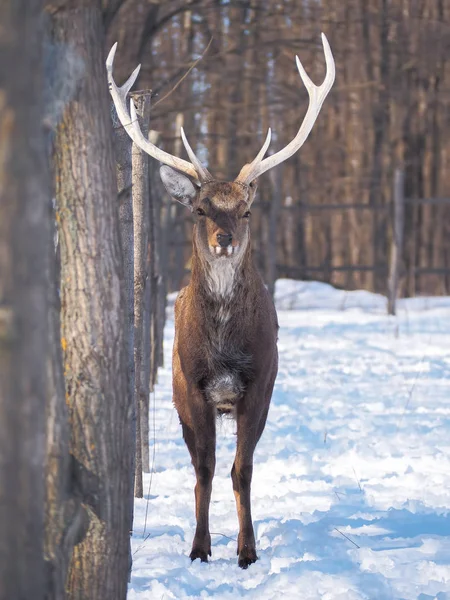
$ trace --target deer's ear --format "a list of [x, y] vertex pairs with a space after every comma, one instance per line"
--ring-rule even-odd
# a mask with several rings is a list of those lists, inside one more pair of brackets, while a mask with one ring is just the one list
[[185, 175], [175, 170], [168, 166], [164, 165], [160, 167], [160, 175], [163, 183], [167, 191], [171, 197], [189, 208], [192, 213], [193, 209], [192, 204], [197, 194], [197, 189], [190, 179]]

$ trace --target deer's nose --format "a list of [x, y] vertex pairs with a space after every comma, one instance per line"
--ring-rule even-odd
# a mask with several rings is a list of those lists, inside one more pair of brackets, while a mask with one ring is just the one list
[[222, 247], [226, 247], [230, 245], [232, 241], [232, 234], [223, 234], [219, 233], [216, 237], [217, 237], [217, 241], [220, 246]]

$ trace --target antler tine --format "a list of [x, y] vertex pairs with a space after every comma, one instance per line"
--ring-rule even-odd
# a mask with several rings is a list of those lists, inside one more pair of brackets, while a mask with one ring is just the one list
[[109, 89], [120, 121], [125, 130], [130, 134], [131, 119], [126, 107], [126, 99], [128, 93], [135, 81], [140, 71], [141, 65], [137, 66], [131, 75], [122, 87], [117, 86], [113, 78], [113, 68], [114, 60], [118, 44], [116, 42], [112, 47], [108, 55], [106, 62], [106, 66], [108, 78]]
[[[212, 177], [203, 165], [201, 171], [189, 162], [174, 156], [160, 149], [144, 137], [140, 128], [133, 101], [130, 101], [130, 112], [128, 112], [127, 103], [127, 96], [139, 73], [140, 65], [136, 68], [126, 82], [122, 87], [118, 87], [113, 78], [113, 66], [115, 55], [117, 48], [117, 43], [115, 43], [110, 51], [106, 61], [109, 88], [120, 122], [135, 144], [155, 159], [188, 175], [196, 180], [202, 181], [206, 172], [211, 180]], [[200, 161], [197, 162], [201, 165]]]
[[[121, 94], [126, 98], [126, 96], [136, 80], [141, 68], [141, 64], [139, 64], [134, 70], [124, 85], [119, 88], [117, 88]], [[114, 83], [112, 73], [113, 65], [118, 43], [116, 42], [112, 47], [106, 61], [106, 66], [109, 77], [110, 82]]]
[[276, 166], [290, 157], [303, 145], [312, 129], [325, 99], [327, 96], [334, 82], [335, 76], [335, 65], [331, 49], [325, 34], [321, 34], [324, 51], [327, 71], [324, 81], [320, 86], [316, 86], [311, 80], [304, 69], [298, 57], [296, 57], [296, 63], [301, 78], [308, 92], [309, 98], [309, 104], [307, 112], [295, 138], [284, 148], [278, 152], [262, 160], [264, 153], [262, 153], [263, 147], [253, 162], [244, 166], [238, 176], [236, 180], [243, 183], [249, 183], [268, 170]]
[[197, 157], [193, 151], [188, 141], [182, 126], [180, 130], [182, 141], [188, 155], [192, 163], [196, 169], [202, 181], [212, 181], [213, 179], [212, 175], [209, 172], [203, 165]]
[[[249, 172], [259, 164], [263, 158], [270, 144], [271, 140], [271, 129], [269, 126], [267, 135], [263, 145], [254, 160], [250, 164], [245, 166], [248, 167]], [[239, 181], [239, 176], [238, 179]]]

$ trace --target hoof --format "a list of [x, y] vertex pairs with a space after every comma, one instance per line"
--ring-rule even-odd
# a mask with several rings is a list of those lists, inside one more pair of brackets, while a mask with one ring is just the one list
[[[196, 548], [192, 550], [190, 554], [190, 558], [192, 562], [198, 558], [203, 562], [207, 563], [208, 562], [208, 553], [207, 553], [203, 550]], [[211, 555], [210, 551], [209, 555]]]
[[258, 559], [255, 548], [248, 548], [246, 545], [239, 554], [238, 562], [238, 566], [243, 569], [247, 569], [249, 565], [255, 563]]

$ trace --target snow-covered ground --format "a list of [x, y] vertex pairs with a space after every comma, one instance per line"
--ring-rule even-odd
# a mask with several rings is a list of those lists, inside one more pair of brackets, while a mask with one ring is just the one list
[[337, 600], [450, 600], [450, 298], [401, 300], [398, 317], [387, 317], [385, 298], [364, 292], [342, 292], [323, 284], [279, 281], [276, 296], [280, 326], [279, 344], [280, 367], [266, 429], [256, 450], [252, 490], [253, 516], [259, 561], [244, 571], [238, 568], [236, 553], [237, 519], [229, 472], [232, 464], [235, 441], [233, 422], [225, 419], [218, 425], [217, 465], [211, 506], [212, 558], [209, 564], [191, 563], [188, 557], [195, 527], [193, 487], [194, 475], [171, 400], [170, 358], [173, 336], [173, 320], [167, 322], [165, 343], [166, 369], [162, 369], [152, 406], [151, 437], [155, 436], [154, 475], [144, 477], [145, 499], [136, 501], [133, 544], [134, 562], [128, 600], [200, 598], [314, 599]]

